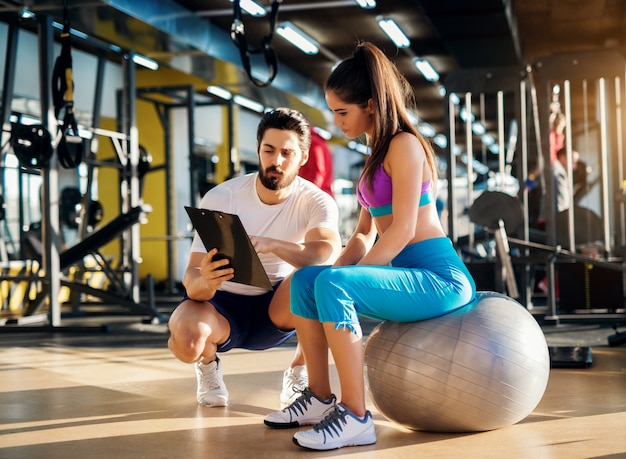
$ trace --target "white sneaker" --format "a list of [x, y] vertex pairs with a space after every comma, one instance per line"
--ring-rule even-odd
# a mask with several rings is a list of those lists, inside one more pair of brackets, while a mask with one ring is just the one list
[[281, 409], [283, 409], [292, 404], [308, 386], [308, 375], [306, 366], [302, 365], [286, 369], [283, 376], [282, 390], [280, 395]]
[[340, 403], [319, 423], [309, 430], [297, 432], [293, 437], [293, 442], [302, 447], [315, 450], [327, 450], [340, 448], [346, 446], [359, 446], [372, 444], [376, 442], [376, 435], [373, 420], [370, 412], [368, 410], [362, 420], [349, 411], [347, 407]]
[[269, 427], [282, 429], [315, 424], [324, 419], [329, 412], [333, 411], [336, 403], [336, 398], [333, 394], [327, 401], [322, 401], [317, 397], [306, 387], [297, 399], [290, 405], [281, 411], [269, 413], [264, 419], [264, 423]]
[[206, 364], [198, 362], [195, 365], [197, 380], [197, 402], [202, 405], [209, 406], [227, 406], [229, 402], [229, 393], [224, 383], [220, 365], [220, 359], [216, 357], [216, 360]]

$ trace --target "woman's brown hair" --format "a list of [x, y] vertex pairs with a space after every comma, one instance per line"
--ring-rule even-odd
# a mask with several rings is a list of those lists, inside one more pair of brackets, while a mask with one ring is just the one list
[[340, 99], [346, 103], [355, 104], [363, 108], [367, 107], [368, 100], [372, 100], [375, 113], [373, 134], [371, 140], [371, 153], [364, 166], [363, 175], [369, 188], [375, 173], [384, 160], [390, 142], [393, 136], [400, 131], [410, 132], [418, 138], [426, 153], [428, 165], [431, 170], [433, 183], [436, 183], [437, 169], [434, 151], [430, 145], [411, 123], [407, 113], [407, 108], [416, 106], [413, 91], [406, 79], [380, 49], [368, 42], [360, 42], [352, 56], [342, 61], [332, 72], [325, 83], [325, 89], [333, 92]]

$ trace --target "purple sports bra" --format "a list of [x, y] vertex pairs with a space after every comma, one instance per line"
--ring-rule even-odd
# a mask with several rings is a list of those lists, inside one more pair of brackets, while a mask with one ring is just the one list
[[[382, 162], [373, 177], [371, 191], [367, 186], [362, 175], [357, 187], [357, 198], [359, 202], [364, 208], [368, 209], [371, 215], [375, 217], [392, 214], [392, 184], [391, 177], [385, 172]], [[432, 181], [427, 181], [422, 184], [421, 195], [419, 205], [422, 206], [433, 202], [433, 196]]]

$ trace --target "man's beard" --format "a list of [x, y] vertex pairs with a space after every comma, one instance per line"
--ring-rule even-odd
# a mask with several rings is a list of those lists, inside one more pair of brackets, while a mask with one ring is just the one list
[[294, 181], [297, 175], [297, 172], [289, 174], [282, 172], [282, 175], [277, 177], [269, 176], [269, 172], [280, 172], [276, 167], [272, 166], [264, 170], [265, 171], [259, 170], [259, 177], [261, 182], [267, 189], [272, 190], [278, 190], [286, 188], [290, 186]]

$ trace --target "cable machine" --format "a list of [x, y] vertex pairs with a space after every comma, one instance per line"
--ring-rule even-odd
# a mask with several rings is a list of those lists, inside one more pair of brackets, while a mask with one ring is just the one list
[[[71, 106], [65, 105], [65, 114], [58, 133], [49, 142], [56, 153], [36, 165], [42, 178], [41, 197], [41, 266], [28, 274], [11, 277], [3, 276], [3, 292], [6, 283], [29, 281], [29, 292], [33, 287], [38, 291], [34, 300], [25, 295], [22, 313], [3, 321], [3, 325], [25, 325], [42, 321], [51, 328], [61, 328], [61, 311], [59, 296], [61, 285], [66, 286], [75, 294], [87, 294], [127, 309], [133, 314], [142, 314], [158, 321], [165, 320], [154, 305], [153, 294], [149, 291], [148, 304], [142, 303], [140, 297], [138, 269], [139, 255], [139, 222], [149, 210], [140, 201], [138, 169], [139, 151], [134, 99], [135, 89], [135, 68], [132, 50], [122, 54], [123, 86], [120, 102], [119, 132], [107, 131], [99, 128], [105, 54], [99, 55], [91, 137], [86, 143], [88, 169], [87, 188], [81, 208], [82, 217], [78, 243], [59, 253], [59, 215], [58, 154], [81, 152], [81, 157], [65, 157], [64, 167], [76, 167], [82, 160], [83, 139], [79, 138]], [[101, 227], [89, 233], [84, 225], [91, 201], [97, 168], [108, 164], [99, 164], [94, 160], [98, 145], [98, 138], [108, 138], [114, 146], [119, 164], [112, 166], [120, 169], [120, 215]], [[53, 29], [51, 16], [38, 16], [39, 68], [41, 119], [41, 131], [57, 132], [53, 120], [51, 98]], [[19, 27], [17, 21], [10, 23], [2, 102], [2, 121], [7, 121], [11, 104], [15, 71], [15, 57]], [[80, 264], [85, 256], [93, 257], [110, 282], [106, 289], [94, 288], [78, 279], [69, 279], [61, 273], [71, 265]], [[100, 247], [116, 238], [120, 239], [121, 268], [113, 269], [99, 251]], [[54, 94], [57, 103], [59, 94], [64, 94], [65, 103], [73, 103], [69, 89], [73, 84], [71, 78]], [[57, 65], [63, 56], [62, 68], [68, 66], [69, 43], [65, 41]], [[65, 22], [63, 40], [69, 40], [69, 24]], [[11, 144], [15, 153], [20, 138]], [[47, 313], [43, 318], [40, 312], [47, 305]], [[19, 131], [14, 124], [11, 130], [12, 135]], [[30, 137], [22, 145], [31, 145]], [[61, 67], [57, 72], [68, 75]], [[57, 104], [55, 114], [60, 118]], [[3, 194], [6, 186], [2, 183]]]

